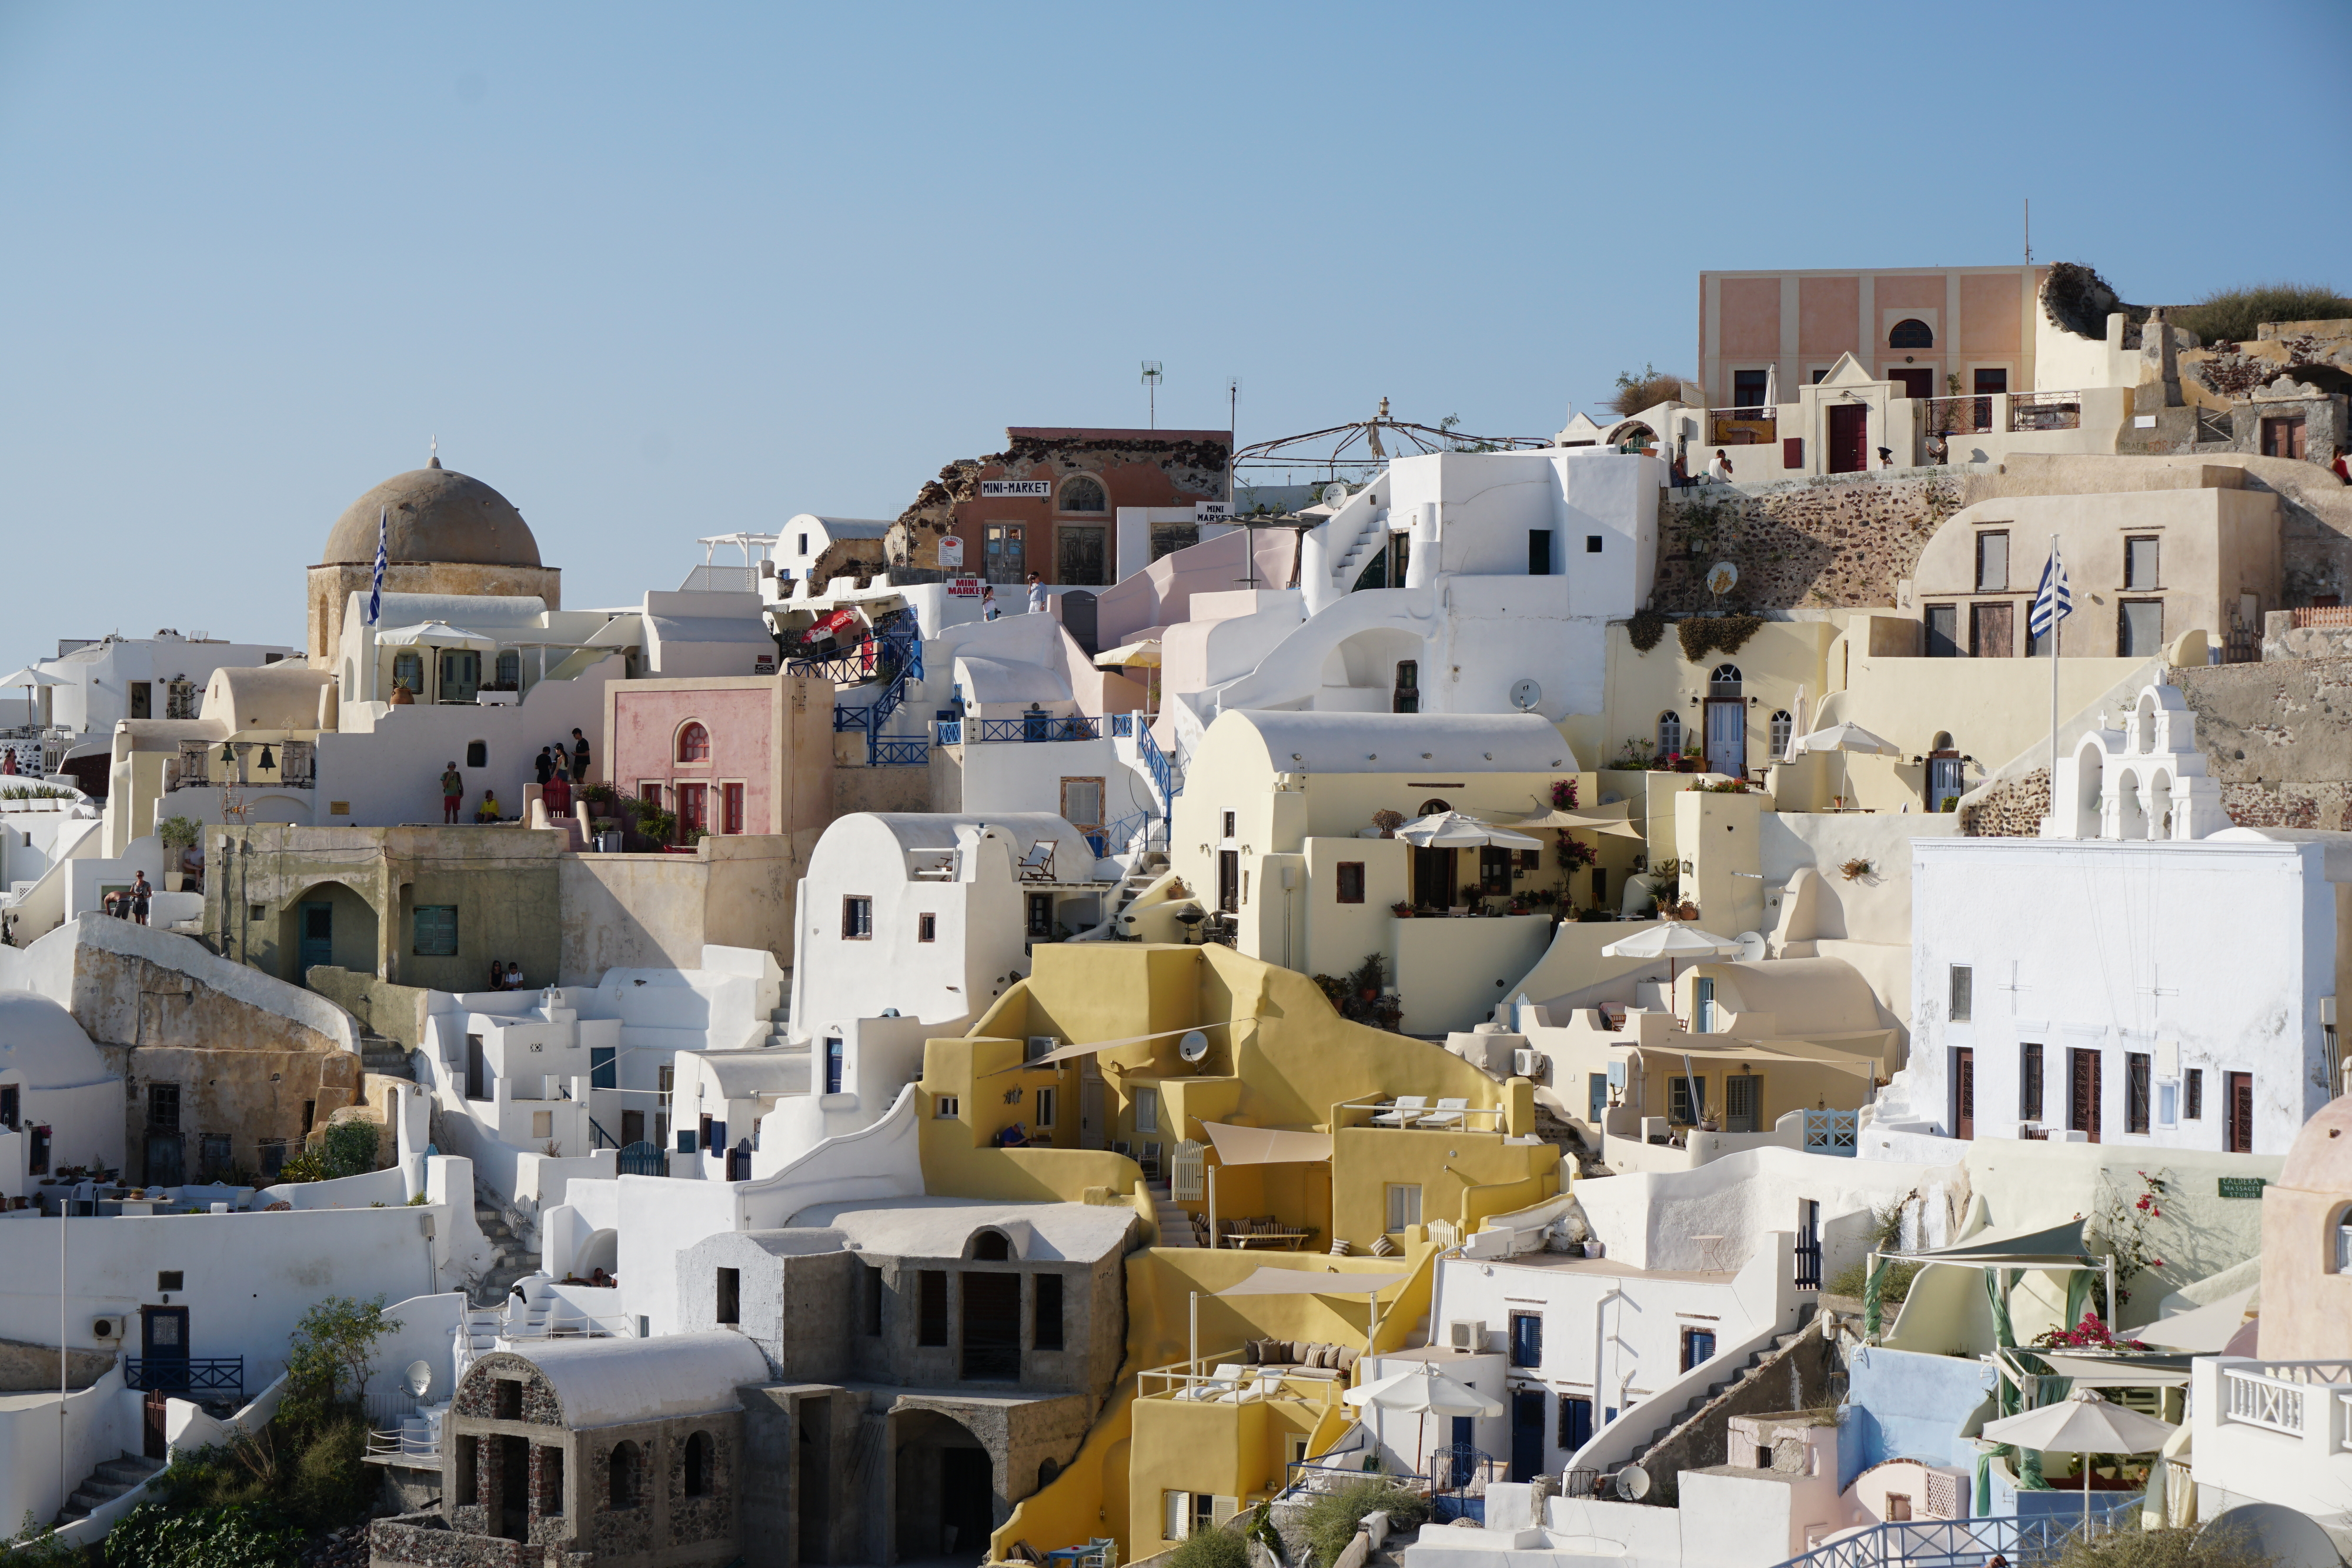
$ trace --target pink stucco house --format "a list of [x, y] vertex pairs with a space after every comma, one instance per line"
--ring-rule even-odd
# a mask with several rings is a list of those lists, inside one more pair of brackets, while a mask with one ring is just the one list
[[607, 685], [604, 760], [615, 791], [657, 801], [677, 815], [681, 842], [700, 828], [716, 834], [775, 834], [821, 831], [832, 816], [832, 685], [820, 678], [786, 674], [643, 679]]

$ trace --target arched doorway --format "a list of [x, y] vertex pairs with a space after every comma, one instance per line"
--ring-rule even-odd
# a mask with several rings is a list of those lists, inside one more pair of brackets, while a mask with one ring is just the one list
[[334, 966], [372, 977], [378, 972], [378, 916], [373, 905], [354, 889], [341, 882], [325, 882], [310, 886], [288, 899], [278, 922], [277, 974], [292, 984], [304, 985], [310, 969], [321, 966]]
[[999, 1521], [998, 1491], [992, 1456], [967, 1427], [938, 1409], [911, 1409], [892, 1416], [897, 1484], [894, 1563], [944, 1558], [976, 1563], [985, 1560], [989, 1535]]

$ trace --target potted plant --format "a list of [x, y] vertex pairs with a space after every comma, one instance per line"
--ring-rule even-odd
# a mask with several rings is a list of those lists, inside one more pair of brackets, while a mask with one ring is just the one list
[[157, 837], [165, 850], [171, 852], [170, 861], [163, 873], [163, 890], [171, 892], [183, 891], [184, 876], [178, 867], [178, 855], [195, 845], [201, 831], [197, 823], [184, 815], [173, 815], [156, 823]]
[[1407, 820], [1402, 813], [1392, 810], [1384, 809], [1374, 813], [1371, 824], [1380, 830], [1380, 836], [1384, 839], [1392, 839], [1397, 829], [1401, 828]]
[[1400, 900], [1392, 904], [1390, 907], [1391, 912], [1393, 916], [1400, 919], [1413, 917], [1415, 913], [1414, 906], [1408, 901]]

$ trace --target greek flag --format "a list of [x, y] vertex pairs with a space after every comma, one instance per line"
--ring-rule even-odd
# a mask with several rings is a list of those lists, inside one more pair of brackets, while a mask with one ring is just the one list
[[2060, 622], [2072, 613], [2071, 596], [2067, 574], [2054, 540], [2030, 611], [2029, 628], [2032, 636], [2038, 639], [2049, 635]]
[[367, 623], [372, 627], [377, 624], [380, 613], [382, 593], [388, 563], [388, 508], [380, 512], [378, 549], [375, 556], [371, 593], [368, 606]]

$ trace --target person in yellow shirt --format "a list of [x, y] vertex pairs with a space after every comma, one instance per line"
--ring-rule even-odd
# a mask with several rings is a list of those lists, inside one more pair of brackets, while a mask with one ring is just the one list
[[486, 789], [476, 811], [477, 823], [494, 823], [501, 820], [501, 812], [493, 789]]

